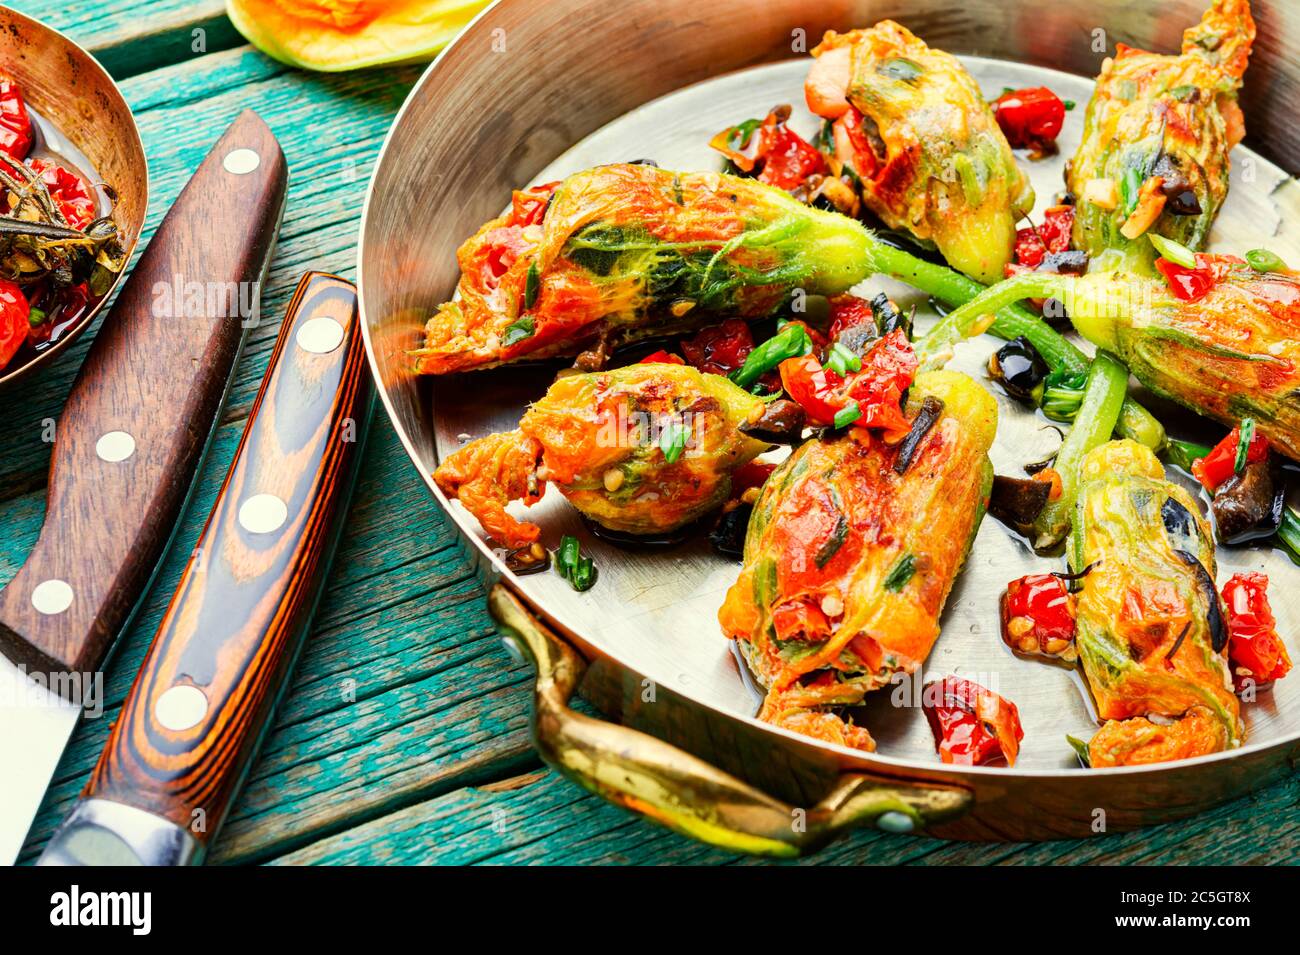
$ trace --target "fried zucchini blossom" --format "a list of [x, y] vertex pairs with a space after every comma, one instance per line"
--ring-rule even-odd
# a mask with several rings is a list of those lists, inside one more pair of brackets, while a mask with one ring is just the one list
[[934, 327], [917, 349], [923, 363], [940, 361], [952, 343], [981, 324], [983, 316], [1023, 297], [1055, 297], [1063, 302], [1078, 333], [1116, 356], [1151, 390], [1231, 427], [1248, 416], [1273, 446], [1294, 460], [1300, 460], [1300, 276], [1291, 272], [1259, 272], [1234, 257], [1198, 255], [1196, 272], [1178, 277], [1200, 283], [1190, 297], [1184, 285], [1122, 273], [1093, 273], [1079, 277], [1029, 273], [1006, 280], [950, 314]]
[[641, 339], [688, 331], [726, 317], [762, 319], [788, 304], [796, 288], [807, 294], [833, 294], [846, 290], [875, 271], [872, 250], [877, 241], [859, 224], [843, 216], [806, 207], [785, 192], [750, 180], [714, 173], [676, 173], [640, 163], [594, 167], [554, 185], [551, 197], [517, 191], [512, 212], [487, 224], [457, 251], [462, 273], [457, 300], [444, 304], [427, 324], [425, 346], [414, 352], [421, 372], [437, 374], [491, 366], [518, 359], [570, 354], [599, 341], [614, 346]]
[[1244, 120], [1236, 100], [1256, 33], [1248, 0], [1215, 0], [1199, 24], [1185, 31], [1181, 55], [1162, 55], [1119, 45], [1115, 57], [1106, 59], [1087, 109], [1082, 144], [1067, 168], [1067, 186], [1077, 199], [1072, 245], [1088, 254], [1094, 270], [1121, 269], [1151, 273], [1154, 251], [1142, 237], [1148, 231], [1201, 250], [1229, 189], [1229, 153], [1245, 135]]
[[737, 641], [753, 673], [768, 691], [759, 718], [814, 737], [866, 750], [875, 749], [869, 732], [842, 719], [833, 708], [860, 704], [867, 693], [888, 683], [894, 674], [913, 672], [924, 662], [939, 633], [939, 615], [984, 514], [993, 477], [988, 455], [997, 423], [996, 401], [973, 380], [957, 372], [940, 371], [919, 375], [909, 393], [907, 417], [930, 419], [918, 440], [891, 445], [852, 430], [830, 439], [809, 441], [796, 450], [768, 479], [753, 510], [745, 544], [743, 569], [718, 614], [723, 632]]
[[447, 497], [460, 500], [495, 541], [512, 550], [534, 542], [541, 533], [537, 525], [519, 521], [505, 510], [510, 501], [537, 502], [550, 481], [583, 514], [608, 529], [641, 536], [671, 531], [703, 516], [729, 498], [733, 471], [772, 446], [743, 434], [740, 427], [763, 412], [765, 402], [724, 378], [681, 365], [649, 363], [604, 372], [563, 376], [526, 412], [517, 430], [476, 439], [450, 455], [437, 469], [433, 478]]
[[1094, 448], [1082, 461], [1077, 509], [1069, 545], [1069, 561], [1076, 574], [1086, 569], [1077, 598], [1077, 642], [1079, 657], [1103, 726], [1087, 746], [1092, 767], [1146, 764], [1203, 755], [1240, 745], [1245, 735], [1225, 653], [1229, 635], [1215, 584], [1214, 544], [1208, 528], [1187, 490], [1165, 480], [1164, 469], [1150, 449], [1123, 439]]
[[811, 111], [831, 121], [836, 160], [851, 167], [859, 181], [863, 202], [891, 228], [903, 230], [938, 249], [951, 266], [986, 284], [999, 280], [1012, 257], [1016, 222], [1033, 207], [1034, 194], [977, 83], [955, 56], [932, 48], [898, 23], [889, 20], [841, 35], [830, 31], [812, 53], [816, 60], [804, 88]]

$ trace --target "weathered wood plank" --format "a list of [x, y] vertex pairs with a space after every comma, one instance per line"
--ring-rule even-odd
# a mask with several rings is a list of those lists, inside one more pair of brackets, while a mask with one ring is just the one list
[[[719, 852], [640, 820], [575, 787], [551, 771], [541, 771], [495, 785], [465, 788], [402, 810], [279, 857], [274, 864], [416, 864], [420, 863], [592, 865], [609, 864], [687, 865], [708, 864], [765, 864], [757, 860]], [[1294, 863], [1300, 860], [1300, 822], [1294, 813], [1300, 786], [1298, 779], [1186, 821], [1133, 832], [1089, 839], [1037, 844], [954, 843], [860, 831], [851, 834], [796, 865], [889, 864], [1223, 864]]]
[[[415, 480], [390, 427], [377, 421], [358, 487], [358, 500], [335, 563], [340, 575], [332, 578], [289, 694], [277, 713], [274, 727], [218, 845], [214, 858], [223, 862], [259, 858], [441, 792], [537, 765], [527, 741], [528, 672], [505, 652], [486, 615], [481, 588], [471, 576], [440, 514]], [[67, 811], [96, 759], [182, 568], [186, 554], [219, 487], [222, 469], [209, 467], [178, 537], [186, 543], [172, 554], [106, 676], [104, 717], [83, 723], [61, 765], [23, 856], [30, 860]], [[219, 429], [213, 460], [228, 461], [241, 430], [233, 423]]]
[[124, 78], [245, 43], [226, 16], [224, 0], [152, 0], [146, 5], [131, 3], [101, 4], [74, 4], [49, 0], [18, 0], [12, 4], [15, 8], [67, 34], [94, 54], [114, 77]]

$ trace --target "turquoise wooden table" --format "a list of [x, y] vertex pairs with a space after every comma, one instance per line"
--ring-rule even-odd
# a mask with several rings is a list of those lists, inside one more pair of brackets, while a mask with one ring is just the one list
[[[577, 789], [545, 768], [528, 745], [530, 671], [507, 654], [489, 622], [481, 589], [382, 415], [375, 420], [349, 525], [307, 648], [263, 751], [210, 860], [221, 863], [726, 863], [739, 861], [634, 818]], [[58, 824], [93, 766], [229, 464], [289, 296], [301, 272], [312, 267], [354, 277], [356, 240], [365, 187], [385, 131], [421, 69], [393, 68], [343, 75], [309, 74], [282, 66], [247, 46], [224, 17], [220, 2], [93, 2], [75, 4], [30, 0], [15, 6], [61, 29], [94, 52], [118, 78], [138, 119], [151, 170], [150, 233], [208, 148], [242, 108], [255, 108], [279, 137], [290, 164], [289, 204], [263, 304], [263, 317], [242, 358], [232, 396], [176, 547], [107, 671], [105, 715], [80, 726], [22, 856], [29, 862]], [[1300, 861], [1300, 781], [1294, 779], [1198, 818], [1141, 832], [1046, 844], [961, 844], [860, 832], [827, 849], [813, 861], [824, 863], [1222, 863]], [[8, 395], [0, 425], [0, 585], [12, 577], [35, 540], [42, 517], [50, 446], [42, 441], [45, 419], [57, 419], [89, 336], [19, 395]], [[435, 210], [427, 210], [427, 227], [436, 228]]]

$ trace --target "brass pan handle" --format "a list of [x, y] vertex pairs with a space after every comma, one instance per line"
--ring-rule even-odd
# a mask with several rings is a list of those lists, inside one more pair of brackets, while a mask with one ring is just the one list
[[489, 609], [502, 631], [533, 659], [537, 671], [532, 725], [533, 741], [543, 759], [569, 779], [610, 801], [680, 833], [729, 851], [772, 857], [795, 857], [812, 853], [849, 829], [872, 822], [890, 832], [913, 832], [930, 823], [958, 816], [971, 805], [972, 795], [965, 790], [920, 785], [845, 772], [831, 792], [816, 805], [803, 809], [771, 797], [741, 780], [680, 749], [639, 731], [574, 712], [567, 704], [586, 670], [582, 658], [548, 627], [541, 623], [505, 585], [497, 582], [489, 592]]

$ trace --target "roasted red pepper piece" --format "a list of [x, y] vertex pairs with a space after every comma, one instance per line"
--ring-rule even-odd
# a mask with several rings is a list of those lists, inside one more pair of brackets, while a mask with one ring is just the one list
[[804, 600], [791, 600], [773, 609], [772, 620], [777, 638], [782, 641], [799, 641], [818, 642], [824, 640], [830, 635], [831, 629], [829, 621], [819, 606]]
[[975, 683], [949, 675], [940, 682], [926, 684], [923, 693], [923, 708], [935, 736], [938, 754], [944, 763], [959, 765], [983, 765], [1003, 757], [1009, 766], [1014, 766], [1023, 732], [1016, 706], [1011, 702]]
[[28, 337], [30, 308], [26, 298], [18, 284], [5, 280], [0, 280], [0, 371], [7, 365]]
[[799, 187], [811, 174], [825, 172], [825, 162], [820, 152], [787, 127], [778, 109], [768, 115], [759, 131], [758, 154], [763, 159], [763, 167], [757, 178], [761, 182], [789, 190]]
[[1045, 151], [1053, 147], [1063, 125], [1065, 110], [1064, 102], [1048, 88], [1036, 87], [1007, 92], [993, 102], [992, 107], [998, 123], [1011, 146], [1015, 148], [1031, 148]]
[[851, 295], [843, 295], [830, 298], [830, 319], [827, 338], [831, 341], [836, 341], [848, 329], [865, 324], [875, 325], [875, 319], [869, 303], [865, 300]]
[[[1213, 492], [1233, 475], [1240, 441], [1240, 427], [1233, 427], [1229, 434], [1214, 447], [1208, 455], [1195, 461], [1192, 466], [1193, 476], [1208, 490]], [[1269, 443], [1263, 435], [1256, 433], [1252, 438], [1247, 454], [1247, 463], [1255, 463], [1267, 459], [1269, 452]]]
[[863, 128], [863, 115], [851, 105], [846, 112], [833, 122], [832, 132], [837, 158], [851, 167], [858, 176], [865, 179], [873, 179], [879, 170], [880, 162]]
[[668, 363], [682, 365], [686, 364], [684, 359], [678, 355], [659, 349], [649, 354], [639, 361], [642, 363]]
[[857, 401], [860, 416], [853, 424], [862, 427], [882, 429], [892, 434], [908, 431], [910, 424], [901, 409], [901, 397], [915, 376], [919, 364], [910, 343], [901, 328], [875, 341], [862, 360], [860, 370], [846, 377], [824, 367], [814, 354], [788, 359], [780, 365], [782, 382], [790, 397], [803, 406], [811, 423], [823, 425], [833, 424], [836, 414], [853, 401]]
[[96, 205], [85, 184], [80, 177], [59, 165], [39, 159], [32, 159], [29, 164], [32, 170], [39, 175], [70, 227], [82, 231], [95, 219]]
[[555, 190], [560, 184], [560, 180], [513, 192], [511, 225], [523, 226], [540, 224]]
[[755, 345], [748, 323], [740, 319], [729, 319], [717, 325], [706, 328], [690, 339], [681, 341], [681, 347], [688, 363], [703, 372], [724, 375], [741, 367]]
[[0, 73], [0, 150], [18, 160], [22, 160], [27, 156], [33, 141], [31, 121], [20, 88], [12, 78]]
[[1226, 610], [1229, 635], [1228, 655], [1235, 687], [1240, 693], [1252, 683], [1255, 689], [1260, 689], [1285, 676], [1292, 667], [1285, 644], [1277, 632], [1276, 623], [1267, 597], [1268, 577], [1262, 573], [1250, 572], [1233, 575], [1223, 586], [1222, 594]]
[[1002, 629], [1003, 637], [1008, 646], [1023, 653], [1070, 659], [1076, 658], [1074, 641], [1076, 632], [1074, 599], [1063, 580], [1052, 574], [1035, 574], [1011, 581], [1001, 601]]
[[1244, 260], [1232, 255], [1210, 255], [1197, 253], [1195, 257], [1197, 264], [1195, 268], [1188, 268], [1163, 258], [1156, 259], [1155, 266], [1165, 277], [1170, 291], [1179, 299], [1189, 302], [1196, 302], [1208, 295], [1223, 278], [1234, 270], [1248, 267]]

